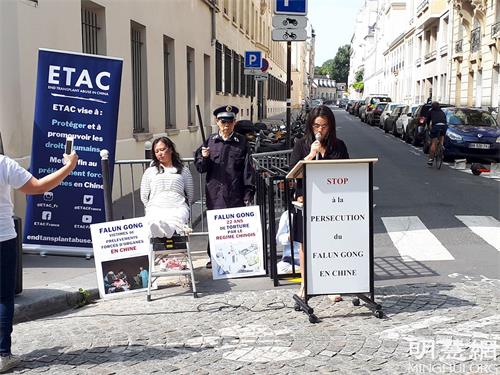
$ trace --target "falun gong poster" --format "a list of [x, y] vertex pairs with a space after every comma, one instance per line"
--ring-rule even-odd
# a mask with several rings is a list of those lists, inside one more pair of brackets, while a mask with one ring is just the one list
[[211, 254], [213, 280], [263, 275], [265, 274], [263, 254], [262, 233], [259, 206], [249, 206], [247, 207], [240, 207], [207, 211], [207, 220], [209, 232], [209, 239]]

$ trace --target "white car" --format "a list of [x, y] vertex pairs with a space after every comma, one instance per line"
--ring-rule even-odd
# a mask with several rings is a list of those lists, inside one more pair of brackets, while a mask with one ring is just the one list
[[384, 110], [380, 116], [379, 122], [378, 126], [383, 129], [384, 129], [384, 125], [385, 121], [396, 107], [403, 105], [405, 104], [401, 103], [395, 103], [391, 102], [387, 104]]
[[407, 135], [406, 134], [406, 129], [409, 121], [413, 116], [415, 112], [418, 107], [418, 105], [407, 105], [403, 108], [401, 116], [396, 120], [396, 126], [397, 134], [404, 140], [408, 139]]

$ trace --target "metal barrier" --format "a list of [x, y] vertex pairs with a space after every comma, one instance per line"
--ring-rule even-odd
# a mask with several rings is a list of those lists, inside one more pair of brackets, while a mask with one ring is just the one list
[[[118, 183], [113, 185], [113, 196], [118, 198], [113, 200], [113, 210], [115, 218], [123, 219], [136, 217], [144, 215], [144, 208], [140, 198], [140, 185], [143, 173], [150, 166], [151, 159], [139, 159], [137, 160], [117, 160], [115, 163], [115, 179], [118, 178]], [[183, 163], [187, 164], [193, 177], [194, 188], [194, 202], [190, 208], [190, 225], [193, 230], [192, 235], [204, 235], [208, 234], [204, 214], [206, 210], [204, 193], [205, 179], [204, 175], [199, 173], [194, 166], [194, 158], [182, 158]]]
[[290, 222], [291, 203], [290, 184], [286, 179], [286, 175], [290, 167], [289, 165], [291, 150], [254, 154], [252, 156], [254, 167], [256, 171], [256, 201], [260, 208], [263, 238], [263, 247], [266, 251], [265, 262], [265, 266], [269, 276], [273, 279], [274, 286], [279, 286], [279, 279], [299, 276], [295, 268], [292, 233], [290, 233], [290, 239], [292, 263], [292, 274], [278, 274], [277, 266], [278, 260], [278, 256], [276, 240], [276, 230], [279, 219], [284, 211], [288, 209]]
[[[290, 185], [285, 179], [289, 166], [291, 150], [284, 150], [264, 153], [252, 154], [252, 160], [256, 173], [256, 204], [260, 206], [263, 238], [263, 247], [265, 252], [264, 263], [267, 273], [273, 280], [275, 286], [279, 285], [279, 279], [292, 276], [298, 276], [294, 262], [293, 242], [291, 242], [292, 274], [279, 275], [277, 269], [277, 260], [276, 229], [281, 215], [287, 208], [291, 213], [290, 192]], [[141, 159], [137, 160], [119, 160], [115, 162], [115, 177], [118, 181], [113, 187], [113, 207], [114, 219], [131, 218], [144, 215], [144, 208], [140, 198], [140, 184], [144, 171], [150, 165], [151, 159]], [[190, 225], [193, 230], [192, 235], [208, 235], [205, 214], [206, 210], [205, 193], [205, 175], [198, 173], [194, 166], [194, 158], [183, 158], [182, 161], [187, 164], [193, 176], [195, 191], [195, 201], [191, 206]]]

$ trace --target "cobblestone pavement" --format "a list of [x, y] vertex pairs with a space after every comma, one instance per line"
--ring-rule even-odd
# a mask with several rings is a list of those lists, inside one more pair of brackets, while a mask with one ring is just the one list
[[298, 374], [320, 373], [363, 374], [374, 372], [381, 374], [451, 374], [500, 374], [500, 296], [498, 280], [453, 280], [447, 284], [411, 284], [376, 288], [376, 300], [381, 303], [386, 317], [378, 320], [365, 305], [354, 307], [349, 296], [342, 302], [334, 304], [328, 296], [311, 298], [310, 303], [321, 320], [320, 324], [310, 324], [305, 313], [293, 311], [292, 289], [232, 292], [208, 295], [195, 299], [190, 295], [169, 295], [173, 289], [157, 290], [153, 295], [154, 301], [147, 303], [145, 294], [137, 294], [119, 299], [99, 301], [95, 304], [57, 316], [15, 325], [13, 351], [22, 356], [22, 364], [14, 371], [23, 373], [78, 374], [141, 374], [174, 372], [180, 374]]

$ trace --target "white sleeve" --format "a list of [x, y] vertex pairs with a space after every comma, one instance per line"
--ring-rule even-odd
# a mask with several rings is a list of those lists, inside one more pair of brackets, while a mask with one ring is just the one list
[[289, 232], [288, 215], [288, 211], [284, 211], [280, 218], [278, 229], [276, 234], [276, 238], [277, 242], [283, 245], [287, 245], [289, 242]]
[[150, 193], [151, 189], [151, 183], [150, 168], [148, 168], [144, 173], [141, 181], [140, 192], [141, 201], [143, 202], [144, 206], [146, 206], [149, 200]]
[[0, 163], [2, 166], [2, 173], [0, 173], [0, 177], [2, 184], [9, 185], [15, 189], [19, 189], [24, 185], [32, 178], [32, 174], [28, 171], [22, 167], [15, 161], [5, 156], [0, 159]]
[[184, 166], [182, 170], [182, 175], [184, 183], [184, 190], [186, 194], [188, 201], [189, 205], [193, 204], [194, 194], [193, 179], [188, 167]]

